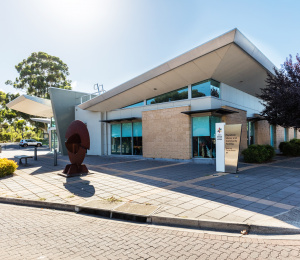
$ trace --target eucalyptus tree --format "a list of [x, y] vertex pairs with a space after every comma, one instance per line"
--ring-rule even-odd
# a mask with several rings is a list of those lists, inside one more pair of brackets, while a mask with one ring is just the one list
[[49, 88], [53, 87], [65, 89], [71, 89], [71, 80], [66, 79], [69, 75], [68, 66], [59, 58], [48, 54], [44, 52], [34, 52], [26, 59], [25, 59], [15, 66], [16, 69], [19, 75], [14, 82], [7, 80], [4, 84], [11, 85], [15, 88], [20, 89], [26, 89], [26, 93], [29, 95], [33, 95], [39, 97], [46, 98], [50, 98], [49, 93]]

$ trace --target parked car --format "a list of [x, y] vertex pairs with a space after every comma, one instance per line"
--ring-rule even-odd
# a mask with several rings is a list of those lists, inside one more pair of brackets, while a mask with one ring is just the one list
[[35, 146], [39, 147], [42, 146], [42, 143], [37, 141], [33, 139], [24, 139], [20, 141], [19, 145], [23, 147], [31, 146]]

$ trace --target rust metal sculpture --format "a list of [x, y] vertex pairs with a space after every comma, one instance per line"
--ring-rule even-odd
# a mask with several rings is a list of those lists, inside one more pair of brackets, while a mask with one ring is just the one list
[[65, 137], [67, 140], [65, 144], [68, 151], [68, 154], [71, 164], [67, 164], [63, 172], [68, 177], [76, 176], [88, 173], [87, 167], [82, 163], [85, 157], [87, 149], [90, 149], [90, 140], [89, 133], [87, 127], [83, 122], [79, 120], [74, 120], [69, 126], [66, 133]]

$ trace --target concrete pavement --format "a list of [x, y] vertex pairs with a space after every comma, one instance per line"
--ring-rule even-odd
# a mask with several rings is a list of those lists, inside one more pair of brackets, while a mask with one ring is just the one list
[[[116, 199], [126, 202], [157, 206], [158, 208], [153, 214], [154, 216], [171, 218], [216, 221], [278, 227], [296, 229], [300, 227], [297, 214], [288, 214], [300, 208], [300, 162], [299, 158], [276, 157], [274, 162], [260, 165], [240, 163], [238, 174], [216, 173], [214, 166], [191, 163], [183, 161], [170, 161], [146, 160], [140, 157], [128, 157], [88, 156], [84, 161], [92, 174], [85, 176], [66, 179], [58, 175], [68, 162], [68, 156], [59, 156], [58, 166], [53, 166], [53, 155], [47, 153], [46, 149], [39, 149], [38, 161], [30, 160], [28, 166], [20, 166], [13, 177], [4, 178], [0, 180], [0, 196], [4, 198], [16, 198], [28, 200], [63, 203], [78, 205], [88, 201], [99, 200], [106, 201], [110, 198]], [[33, 148], [17, 150], [12, 146], [3, 151], [2, 157], [12, 158], [17, 154], [33, 154]]]

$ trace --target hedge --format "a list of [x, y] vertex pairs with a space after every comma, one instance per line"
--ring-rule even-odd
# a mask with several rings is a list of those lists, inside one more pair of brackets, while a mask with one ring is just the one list
[[17, 163], [12, 160], [9, 160], [5, 158], [0, 158], [0, 177], [3, 177], [8, 175], [12, 175], [14, 172], [18, 167]]
[[247, 163], [261, 163], [269, 161], [271, 161], [274, 156], [275, 156], [275, 152], [274, 148], [270, 145], [251, 145], [241, 153], [244, 155], [244, 161]]
[[281, 142], [279, 146], [280, 151], [286, 156], [300, 156], [300, 139], [293, 139], [288, 142]]

